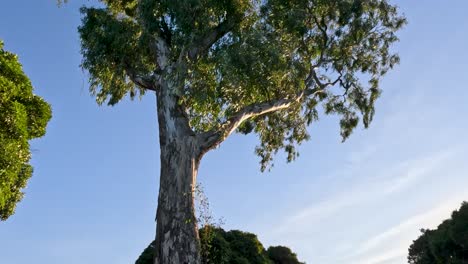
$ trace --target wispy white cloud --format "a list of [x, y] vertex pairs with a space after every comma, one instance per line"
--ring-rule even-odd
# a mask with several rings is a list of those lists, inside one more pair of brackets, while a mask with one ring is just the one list
[[445, 201], [438, 204], [431, 210], [414, 215], [406, 220], [359, 244], [349, 256], [343, 258], [343, 263], [362, 264], [401, 263], [402, 260], [406, 259], [407, 250], [412, 241], [418, 237], [420, 228], [435, 228], [445, 219], [449, 218], [452, 211], [458, 207], [463, 199], [468, 198], [460, 194], [449, 198]]
[[[435, 226], [450, 214], [463, 200], [468, 198], [460, 189], [453, 193], [447, 193], [442, 203], [436, 204], [427, 203], [416, 208], [428, 208], [415, 215], [410, 215], [415, 208], [408, 209], [403, 211], [398, 207], [405, 207], [405, 197], [420, 192], [427, 192], [432, 181], [439, 182], [443, 177], [440, 172], [449, 173], [450, 169], [463, 153], [463, 149], [458, 146], [453, 146], [446, 149], [433, 152], [415, 159], [402, 161], [386, 167], [385, 171], [379, 170], [377, 175], [367, 164], [369, 156], [373, 156], [374, 150], [362, 155], [367, 157], [354, 159], [350, 173], [355, 174], [360, 173], [358, 179], [352, 179], [352, 186], [345, 186], [330, 193], [322, 202], [314, 204], [292, 213], [284, 212], [285, 218], [274, 223], [274, 227], [265, 227], [269, 231], [258, 231], [262, 235], [261, 239], [268, 245], [283, 243], [300, 252], [304, 259], [314, 263], [331, 264], [398, 264], [406, 262], [407, 249], [413, 239], [418, 237], [420, 228], [430, 228]], [[327, 247], [328, 243], [332, 243], [332, 247]], [[376, 147], [375, 152], [380, 150]]]
[[367, 257], [367, 259], [362, 259], [357, 261], [353, 261], [347, 262], [345, 263], [356, 264], [382, 264], [386, 263], [387, 264], [396, 263], [401, 264], [403, 259], [405, 258], [406, 254], [405, 252], [401, 252], [401, 250], [397, 249], [391, 249], [383, 251], [383, 253]]
[[354, 165], [363, 163], [377, 153], [379, 146], [375, 145], [367, 145], [362, 149], [355, 151], [350, 152], [347, 159], [351, 166]]
[[[412, 161], [406, 161], [396, 165], [377, 177], [372, 175], [363, 175], [360, 178], [367, 179], [351, 190], [342, 192], [340, 196], [335, 196], [330, 199], [317, 204], [312, 205], [292, 214], [283, 221], [270, 235], [274, 235], [294, 234], [296, 230], [298, 231], [311, 226], [313, 223], [322, 221], [333, 216], [345, 208], [351, 207], [384, 198], [384, 197], [409, 187], [421, 179], [432, 170], [444, 164], [446, 160], [455, 155], [456, 151], [452, 150], [448, 150], [435, 153], [427, 157], [416, 159]], [[360, 167], [364, 161], [355, 164], [356, 167]], [[370, 174], [374, 172], [368, 172]]]

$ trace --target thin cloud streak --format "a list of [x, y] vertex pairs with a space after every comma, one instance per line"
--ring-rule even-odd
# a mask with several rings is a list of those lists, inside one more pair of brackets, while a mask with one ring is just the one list
[[[457, 151], [451, 150], [439, 152], [424, 158], [416, 159], [410, 162], [403, 162], [397, 165], [382, 176], [376, 181], [366, 181], [352, 191], [347, 192], [333, 199], [311, 206], [293, 214], [289, 217], [271, 233], [272, 236], [296, 233], [292, 230], [304, 230], [304, 228], [310, 226], [315, 222], [322, 221], [333, 216], [344, 208], [353, 206], [380, 199], [409, 187], [415, 183], [436, 168], [444, 164], [444, 162], [455, 155]], [[370, 171], [368, 176], [363, 178], [367, 179], [372, 178]], [[356, 168], [363, 164], [355, 164]]]
[[452, 211], [457, 208], [466, 196], [462, 194], [453, 196], [449, 200], [436, 205], [432, 210], [415, 215], [383, 232], [362, 243], [355, 252], [355, 253], [343, 259], [343, 263], [363, 264], [361, 263], [374, 264], [386, 263], [395, 258], [395, 263], [399, 263], [406, 258], [408, 248], [412, 241], [418, 237], [420, 228], [435, 228], [445, 219], [449, 218]]

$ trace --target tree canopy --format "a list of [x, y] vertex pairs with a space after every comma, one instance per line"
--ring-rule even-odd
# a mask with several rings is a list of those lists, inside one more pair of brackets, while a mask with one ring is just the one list
[[[200, 230], [200, 238], [202, 244], [209, 244], [209, 246], [203, 248], [202, 253], [203, 258], [202, 263], [207, 264], [295, 264], [304, 264], [297, 260], [297, 256], [288, 248], [283, 246], [269, 247], [267, 251], [265, 249], [255, 234], [244, 232], [237, 230], [226, 231], [220, 228], [215, 228], [210, 226], [206, 226]], [[153, 241], [142, 253], [134, 264], [153, 264], [155, 245]], [[209, 228], [210, 232], [205, 232], [204, 228]]]
[[461, 208], [453, 212], [450, 219], [443, 221], [435, 230], [423, 229], [421, 230], [422, 234], [418, 239], [414, 240], [412, 245], [409, 248], [408, 260], [410, 264], [464, 264], [468, 263], [468, 203], [463, 201]]
[[345, 140], [361, 120], [366, 128], [374, 116], [374, 103], [380, 94], [379, 81], [400, 59], [391, 50], [391, 44], [398, 40], [396, 33], [405, 23], [405, 18], [398, 14], [397, 8], [384, 0], [266, 0], [170, 0], [100, 0], [105, 4], [104, 8], [82, 7], [83, 21], [79, 30], [82, 40], [83, 68], [89, 72], [91, 88], [99, 103], [115, 104], [127, 95], [133, 97], [161, 88], [161, 80], [171, 80], [173, 94], [177, 95], [178, 105], [186, 113], [191, 129], [206, 136], [205, 148], [214, 148], [232, 132], [257, 133], [260, 140], [255, 152], [260, 156], [262, 170], [268, 168], [275, 153], [284, 149], [289, 162], [297, 157], [296, 146], [310, 137], [305, 127], [318, 120], [319, 112], [340, 115], [341, 137]]
[[29, 140], [43, 136], [46, 131], [46, 126], [51, 117], [51, 107], [40, 97], [33, 94], [33, 88], [29, 79], [24, 73], [16, 55], [4, 50], [2, 41], [0, 41], [0, 157], [0, 219], [5, 220], [14, 213], [16, 205], [23, 197], [22, 189], [26, 186], [28, 179], [31, 177], [33, 169], [29, 163], [31, 156], [29, 144]]

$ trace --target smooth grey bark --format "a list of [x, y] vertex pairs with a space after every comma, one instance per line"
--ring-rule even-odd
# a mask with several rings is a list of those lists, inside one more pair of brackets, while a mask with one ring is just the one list
[[195, 133], [191, 130], [185, 113], [177, 103], [177, 96], [171, 94], [171, 89], [165, 85], [164, 89], [160, 89], [157, 93], [157, 106], [161, 155], [160, 187], [158, 200], [155, 254], [154, 264], [201, 264], [199, 239], [194, 206], [194, 191], [199, 163], [201, 154]]

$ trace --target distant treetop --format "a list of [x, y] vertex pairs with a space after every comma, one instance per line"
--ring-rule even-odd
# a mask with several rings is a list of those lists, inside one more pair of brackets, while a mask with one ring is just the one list
[[451, 218], [444, 221], [434, 230], [426, 229], [421, 230], [422, 234], [418, 239], [414, 240], [412, 245], [409, 247], [408, 262], [411, 264], [468, 264], [468, 202], [463, 202], [459, 210], [456, 210], [452, 213]]

